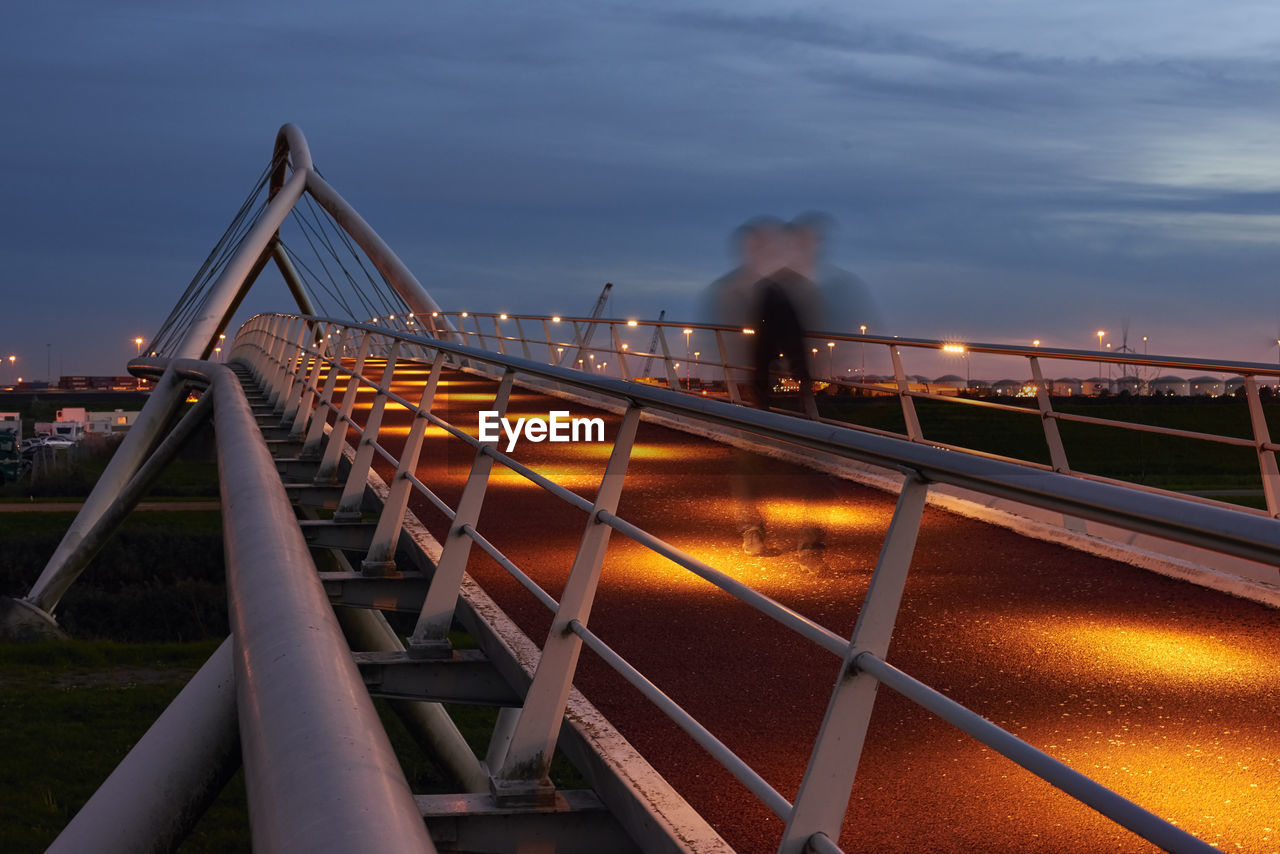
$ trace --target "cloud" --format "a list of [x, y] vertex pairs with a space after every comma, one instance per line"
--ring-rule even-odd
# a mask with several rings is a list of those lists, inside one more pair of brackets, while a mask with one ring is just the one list
[[0, 213], [0, 268], [10, 289], [35, 282], [94, 297], [107, 291], [134, 318], [166, 313], [268, 158], [275, 129], [286, 120], [305, 129], [321, 170], [442, 299], [481, 300], [512, 310], [586, 310], [606, 279], [643, 316], [668, 308], [727, 268], [726, 236], [749, 215], [826, 209], [839, 220], [832, 261], [864, 273], [904, 323], [1017, 329], [1039, 302], [1060, 306], [1063, 325], [1076, 324], [1088, 299], [1134, 305], [1173, 294], [1195, 313], [1226, 297], [1266, 306], [1280, 186], [1272, 96], [1280, 75], [1274, 41], [1280, 8], [1253, 2], [1204, 7], [1175, 0], [1067, 4], [907, 2], [855, 9], [805, 3], [782, 15], [773, 3], [586, 4], [550, 1], [535, 8], [501, 3], [364, 7], [323, 3], [299, 9], [239, 3], [183, 8], [157, 2], [17, 6], [0, 41], [0, 108], [10, 117], [0, 171], [9, 203]]

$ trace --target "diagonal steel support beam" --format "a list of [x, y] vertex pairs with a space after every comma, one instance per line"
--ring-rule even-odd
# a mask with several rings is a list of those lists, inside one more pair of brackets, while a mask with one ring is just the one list
[[228, 781], [240, 763], [231, 639], [224, 641], [48, 848], [50, 854], [78, 854], [89, 850], [101, 854], [158, 854], [175, 850]]
[[[102, 547], [114, 534], [159, 477], [210, 415], [212, 408], [211, 397], [206, 395], [192, 407], [160, 444], [129, 482], [119, 493], [111, 505], [82, 536], [67, 555], [63, 564], [60, 582], [69, 585], [83, 570]], [[34, 588], [30, 601], [37, 606], [47, 600], [48, 594], [42, 599]]]
[[870, 651], [882, 658], [888, 649], [916, 543], [928, 490], [928, 484], [913, 473], [906, 476], [879, 559], [855, 626], [849, 651], [832, 696], [785, 830], [778, 854], [801, 854], [812, 835], [821, 833], [838, 840], [870, 721], [879, 682], [873, 677], [856, 669], [852, 661], [860, 653]]
[[26, 598], [27, 603], [50, 615], [66, 591], [83, 570], [89, 559], [101, 544], [92, 545], [104, 529], [113, 529], [114, 523], [102, 521], [118, 502], [128, 501], [130, 493], [135, 504], [147, 485], [144, 478], [131, 492], [130, 487], [175, 414], [187, 397], [187, 384], [174, 371], [166, 371], [157, 382], [148, 402], [118, 448], [70, 527]]

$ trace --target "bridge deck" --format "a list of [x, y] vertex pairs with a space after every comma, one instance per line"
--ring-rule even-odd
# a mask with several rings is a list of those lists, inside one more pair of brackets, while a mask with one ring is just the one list
[[[1280, 703], [1270, 678], [1280, 651], [1273, 609], [931, 509], [927, 510], [888, 661], [1097, 780], [1224, 850], [1280, 850]], [[614, 534], [591, 619], [593, 629], [758, 770], [787, 798], [794, 797], [838, 669], [838, 661], [678, 567]], [[619, 514], [845, 636], [850, 635], [893, 508], [893, 496], [841, 480], [831, 507], [811, 498], [829, 489], [822, 475], [777, 460], [768, 463], [768, 552], [757, 558], [741, 553], [730, 490], [732, 448], [653, 424], [642, 424]], [[1146, 851], [1153, 847], [882, 687], [841, 841], [846, 851]], [[576, 684], [738, 851], [775, 851], [782, 823], [609, 668], [587, 651]], [[586, 517], [497, 465], [478, 529], [555, 597], [563, 588]], [[525, 443], [512, 456], [587, 497], [594, 496], [610, 445]], [[468, 571], [539, 645], [551, 624], [547, 611], [479, 549], [472, 550]], [[473, 455], [466, 447], [432, 427], [417, 476], [455, 507]], [[447, 373], [434, 410], [459, 426], [474, 430], [477, 410], [491, 408], [493, 382]], [[604, 416], [610, 440], [619, 418], [538, 394], [516, 391], [510, 416], [546, 415], [551, 408]], [[823, 566], [805, 565], [791, 549], [810, 518], [829, 528]], [[379, 440], [393, 450], [409, 429], [407, 412], [391, 406]], [[438, 539], [448, 522], [420, 497], [412, 508]], [[398, 371], [397, 393], [414, 400], [421, 377]]]

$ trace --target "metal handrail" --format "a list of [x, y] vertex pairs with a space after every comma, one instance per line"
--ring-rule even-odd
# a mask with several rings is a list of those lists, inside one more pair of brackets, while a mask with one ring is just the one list
[[[1113, 352], [1064, 349], [813, 331], [806, 336], [813, 342], [889, 348], [895, 374], [883, 384], [831, 376], [821, 381], [843, 388], [899, 398], [907, 426], [905, 434], [877, 428], [860, 428], [884, 435], [901, 436], [916, 442], [938, 444], [924, 435], [913, 407], [915, 399], [981, 407], [1041, 417], [1045, 439], [1055, 471], [1069, 472], [1068, 455], [1054, 423], [1063, 421], [1255, 449], [1266, 510], [1246, 509], [1280, 518], [1280, 473], [1275, 456], [1280, 444], [1272, 441], [1262, 413], [1256, 378], [1280, 379], [1280, 366], [1250, 362]], [[1038, 406], [1026, 407], [915, 388], [897, 356], [905, 349], [997, 355], [1029, 360], [1033, 376], [1040, 376], [1036, 361], [1063, 360], [1142, 368], [1161, 368], [1229, 374], [1246, 378], [1245, 393], [1253, 434], [1250, 438], [1212, 434], [1059, 411], [1048, 398], [1052, 381], [1028, 380], [1023, 386], [1037, 389]], [[709, 368], [718, 376], [710, 389], [739, 403], [738, 386], [753, 368], [731, 361], [725, 341], [754, 331], [712, 324], [629, 319], [440, 311], [422, 318], [411, 314], [386, 318], [410, 326], [420, 325], [434, 334], [437, 329], [467, 345], [475, 338], [483, 350], [493, 341], [504, 355], [509, 345], [519, 344], [526, 357], [545, 352], [549, 363], [564, 367], [565, 353], [574, 355], [584, 371], [616, 359], [618, 377], [632, 379], [626, 360], [633, 357], [661, 359], [667, 388], [705, 395], [709, 389], [679, 380], [677, 367], [688, 364]], [[715, 359], [696, 358], [686, 350], [684, 358], [672, 357], [664, 334], [714, 334]], [[630, 350], [620, 339], [619, 329], [657, 329], [663, 350], [650, 356]], [[582, 338], [582, 328], [605, 328], [613, 346], [604, 346]], [[522, 334], [525, 320], [544, 332], [542, 338]], [[1134, 483], [1140, 489], [1162, 494], [1169, 491]], [[503, 333], [503, 324], [515, 324], [518, 334]], [[482, 318], [492, 323], [493, 333], [481, 329]], [[1131, 483], [1097, 475], [1085, 475], [1093, 479]], [[822, 417], [827, 423], [847, 423]], [[1004, 455], [990, 454], [1001, 459], [1015, 459]]]
[[[384, 365], [383, 381], [377, 383], [359, 373], [373, 338], [385, 339], [391, 360], [403, 349], [469, 366], [486, 365], [506, 376], [498, 394], [502, 402], [515, 374], [583, 390], [622, 402], [634, 413], [637, 407], [742, 430], [776, 443], [805, 447], [906, 472], [913, 478], [959, 486], [1255, 560], [1280, 563], [1280, 524], [1271, 519], [994, 459], [950, 453], [942, 449], [827, 424], [805, 421], [658, 388], [605, 378], [432, 337], [330, 319], [287, 316], [255, 316], [236, 337], [236, 356], [265, 367], [284, 388], [309, 378], [308, 392], [319, 392], [319, 367], [348, 374], [348, 386], [375, 388], [375, 411], [390, 399], [476, 449], [476, 462], [452, 521], [463, 540], [480, 542], [493, 559], [528, 586], [521, 570], [476, 532], [473, 521], [460, 519], [469, 492], [482, 496], [491, 461], [501, 462], [579, 509], [590, 503], [390, 391], [388, 378], [394, 365]], [[497, 785], [516, 785], [529, 768], [529, 749], [538, 743], [540, 725], [558, 731], [558, 717], [550, 724], [539, 699], [555, 687], [539, 690], [540, 681], [572, 683], [576, 654], [565, 658], [566, 633], [590, 646], [630, 680], [633, 668], [583, 625], [591, 592], [603, 561], [603, 539], [586, 537], [559, 603], [544, 592], [543, 604], [554, 608], [553, 628]], [[870, 674], [900, 690], [906, 682], [878, 668], [858, 642], [864, 619], [876, 624], [868, 632], [890, 631], [899, 600], [888, 593], [871, 612], [871, 593], [851, 642], [809, 621], [775, 601], [680, 552], [614, 514], [621, 482], [600, 494], [590, 509], [588, 532], [598, 526], [613, 529], [707, 579], [740, 600], [846, 660], [850, 673]], [[923, 500], [904, 489], [894, 520], [907, 534], [891, 532], [871, 587], [903, 583]], [[1090, 781], [1123, 809], [1102, 811], [1138, 834], [1176, 850], [1212, 850], [1187, 834]], [[347, 367], [343, 353], [324, 354], [319, 347], [286, 357], [279, 344], [299, 341], [288, 333], [299, 323], [320, 323], [345, 330], [342, 339], [349, 347], [353, 333], [361, 338], [356, 367]], [[805, 839], [840, 830], [810, 817], [812, 797], [803, 788], [796, 804], [783, 806], [750, 780], [753, 770], [743, 781], [776, 812], [799, 824]], [[635, 427], [629, 437], [617, 439], [605, 480], [624, 471]], [[970, 732], [990, 746], [1010, 740], [1031, 748], [988, 721]], [[707, 733], [695, 737], [735, 774], [735, 758], [718, 756], [717, 741]], [[1059, 774], [1037, 766], [1030, 770], [1079, 798]], [[673, 703], [650, 697], [679, 724], [686, 713]], [[348, 484], [363, 483], [363, 473], [353, 469]], [[444, 574], [441, 568], [433, 580], [429, 603]], [[337, 409], [322, 399], [315, 412]], [[361, 430], [361, 446], [377, 441]], [[331, 441], [345, 441], [345, 430], [331, 434]], [[469, 510], [471, 520], [478, 516], [478, 506]], [[820, 743], [811, 762], [820, 761]]]
[[[1246, 508], [1224, 505], [1201, 505], [1187, 497], [1155, 490], [1135, 496], [1135, 489], [1092, 478], [1043, 470], [1035, 466], [974, 454], [975, 460], [947, 453], [933, 443], [910, 442], [901, 438], [868, 434], [853, 425], [810, 422], [659, 388], [602, 377], [438, 339], [392, 331], [372, 325], [329, 318], [306, 319], [398, 340], [432, 351], [442, 351], [463, 362], [477, 362], [642, 406], [650, 411], [697, 418], [784, 443], [816, 449], [888, 469], [911, 469], [923, 473], [931, 482], [946, 483], [1117, 526], [1266, 563], [1280, 564], [1280, 543], [1274, 539], [1277, 528], [1267, 519], [1250, 514]], [[422, 413], [429, 421], [476, 448], [482, 443], [430, 413]], [[416, 405], [389, 391], [385, 397], [415, 412]], [[359, 384], [377, 389], [377, 382], [357, 376]], [[485, 453], [500, 461], [503, 455], [487, 445]], [[278, 316], [297, 319], [297, 315]]]

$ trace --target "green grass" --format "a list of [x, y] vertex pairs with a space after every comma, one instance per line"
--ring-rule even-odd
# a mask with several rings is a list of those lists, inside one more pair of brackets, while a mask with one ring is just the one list
[[[104, 638], [139, 642], [188, 641], [224, 636], [228, 632], [222, 551], [221, 516], [217, 511], [144, 511], [131, 514], [115, 537], [105, 545], [65, 596], [56, 613], [60, 624], [76, 638]], [[0, 564], [0, 596], [25, 596], [74, 518], [72, 512], [0, 513], [0, 541], [5, 547]]]
[[[11, 853], [43, 851], [218, 645], [217, 639], [187, 644], [130, 644], [74, 641], [0, 646], [0, 781], [0, 850]], [[181, 852], [225, 852], [250, 850], [242, 778], [236, 777], [197, 825]]]
[[[1253, 449], [1098, 425], [1059, 420], [1059, 429], [1070, 469], [1172, 490], [1262, 489], [1257, 457]], [[1041, 418], [1033, 400], [1001, 401], [1026, 408], [1025, 414], [951, 402], [915, 400], [915, 406], [925, 439], [1042, 464], [1051, 462]], [[1093, 399], [1054, 399], [1053, 408], [1061, 413], [1242, 438], [1253, 436], [1245, 402], [1237, 399], [1182, 399], [1131, 397]], [[900, 433], [905, 432], [901, 405], [896, 398], [820, 397], [823, 414], [859, 425]], [[1263, 406], [1274, 438], [1280, 435], [1280, 402]], [[1253, 506], [1257, 503], [1247, 496], [1226, 499]]]

